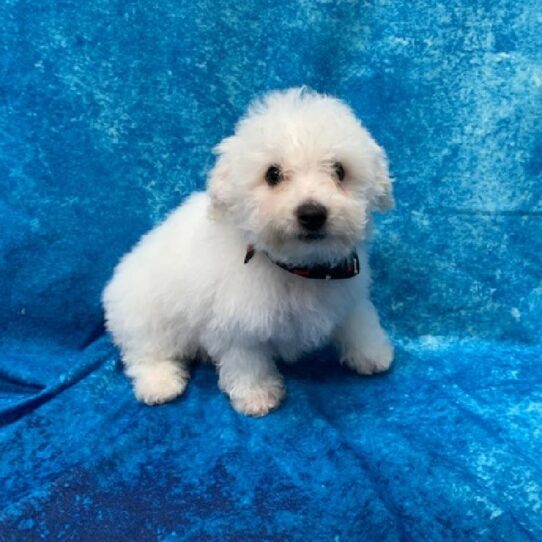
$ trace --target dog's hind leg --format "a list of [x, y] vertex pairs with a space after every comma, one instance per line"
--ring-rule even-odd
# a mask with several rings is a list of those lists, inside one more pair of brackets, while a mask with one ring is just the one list
[[381, 326], [376, 309], [370, 300], [365, 299], [356, 306], [346, 320], [336, 332], [335, 339], [341, 351], [341, 361], [349, 367], [359, 373], [365, 375], [377, 373], [388, 370], [393, 360], [394, 349], [386, 333]]

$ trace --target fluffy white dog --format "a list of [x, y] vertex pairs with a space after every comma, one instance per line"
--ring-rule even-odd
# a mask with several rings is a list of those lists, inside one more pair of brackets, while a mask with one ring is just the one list
[[365, 247], [373, 210], [385, 211], [394, 204], [386, 156], [346, 105], [334, 98], [299, 88], [271, 93], [252, 105], [233, 133], [216, 147], [217, 161], [209, 177], [207, 192], [192, 195], [161, 224], [151, 231], [121, 260], [103, 296], [108, 328], [119, 348], [137, 398], [148, 404], [166, 403], [183, 393], [189, 378], [189, 359], [201, 354], [217, 364], [220, 388], [228, 394], [236, 411], [260, 417], [278, 406], [286, 393], [283, 380], [275, 365], [275, 358], [291, 361], [333, 339], [340, 349], [342, 361], [361, 375], [388, 370], [394, 353], [369, 296], [370, 277]]

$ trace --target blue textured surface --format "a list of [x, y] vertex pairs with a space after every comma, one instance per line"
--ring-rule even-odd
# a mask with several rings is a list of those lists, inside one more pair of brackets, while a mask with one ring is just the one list
[[[537, 0], [502, 0], [442, 2], [132, 1], [9, 1], [0, 4], [0, 423], [0, 540], [281, 540], [432, 540], [542, 540], [542, 79], [542, 10]], [[226, 135], [251, 98], [266, 90], [302, 84], [346, 98], [387, 151], [396, 180], [397, 211], [380, 221], [372, 256], [376, 303], [398, 346], [396, 366], [389, 375], [362, 379], [341, 368], [328, 350], [284, 370], [290, 395], [282, 408], [263, 420], [237, 416], [217, 389], [213, 368], [199, 366], [184, 398], [156, 409], [137, 404], [118, 364], [118, 355], [102, 332], [99, 293], [121, 254], [193, 189], [201, 188], [212, 161], [210, 148]]]

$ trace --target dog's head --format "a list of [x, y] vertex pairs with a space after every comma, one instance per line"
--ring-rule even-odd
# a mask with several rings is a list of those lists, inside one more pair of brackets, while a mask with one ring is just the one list
[[344, 258], [367, 234], [367, 227], [372, 210], [386, 211], [393, 206], [392, 188], [385, 153], [356, 118], [348, 106], [339, 100], [304, 89], [297, 88], [271, 93], [251, 105], [245, 117], [237, 124], [234, 135], [223, 140], [216, 148], [218, 158], [209, 180], [209, 189], [215, 211], [226, 214], [245, 234], [247, 241], [277, 260], [296, 264], [328, 262]]

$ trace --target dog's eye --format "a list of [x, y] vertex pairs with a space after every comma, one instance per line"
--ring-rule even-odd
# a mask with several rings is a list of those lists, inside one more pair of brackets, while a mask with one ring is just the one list
[[339, 162], [335, 162], [333, 165], [333, 169], [339, 181], [340, 181], [344, 180], [345, 176], [345, 171], [343, 165]]
[[265, 176], [266, 181], [268, 185], [273, 186], [277, 185], [280, 181], [282, 177], [281, 171], [279, 167], [275, 165], [271, 165], [267, 170]]

